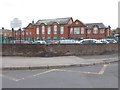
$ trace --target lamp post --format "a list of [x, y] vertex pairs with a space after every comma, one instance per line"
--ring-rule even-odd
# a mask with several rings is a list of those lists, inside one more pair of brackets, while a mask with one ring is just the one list
[[14, 28], [12, 28], [12, 43], [14, 43]]
[[19, 38], [20, 36], [20, 45], [21, 43], [21, 28], [19, 30], [20, 34]]

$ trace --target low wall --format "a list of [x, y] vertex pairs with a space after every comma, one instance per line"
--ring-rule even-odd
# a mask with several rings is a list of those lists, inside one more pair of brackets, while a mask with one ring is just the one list
[[5, 56], [62, 56], [73, 55], [77, 56], [84, 55], [95, 55], [106, 54], [117, 53], [118, 51], [118, 44], [88, 44], [90, 45], [86, 44], [82, 45], [77, 44], [63, 45], [64, 44], [60, 45], [44, 45], [36, 44], [32, 45], [26, 44], [3, 44], [2, 47], [2, 55]]

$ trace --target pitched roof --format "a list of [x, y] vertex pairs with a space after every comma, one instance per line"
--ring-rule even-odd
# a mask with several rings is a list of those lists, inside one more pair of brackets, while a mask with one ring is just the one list
[[102, 23], [88, 23], [86, 24], [87, 28], [92, 28], [97, 25], [99, 28], [106, 28], [104, 24]]
[[22, 28], [25, 29], [29, 27], [31, 25], [35, 25], [32, 23], [30, 23], [25, 27]]
[[48, 19], [38, 20], [36, 23], [36, 25], [41, 25], [39, 24], [44, 23], [46, 25], [53, 25], [54, 23], [63, 24], [68, 24], [69, 20], [73, 18], [71, 17], [67, 17], [69, 18], [60, 18], [52, 19]]

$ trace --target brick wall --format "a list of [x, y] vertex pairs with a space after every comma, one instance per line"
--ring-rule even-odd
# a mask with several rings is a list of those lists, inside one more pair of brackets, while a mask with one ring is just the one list
[[76, 45], [78, 44], [74, 45], [26, 45], [28, 44], [24, 45], [25, 44], [21, 45], [17, 44], [16, 45], [8, 44], [10, 45], [5, 44], [3, 45], [2, 46], [2, 55], [5, 56], [57, 56], [72, 55], [80, 56], [81, 55], [97, 55], [106, 54], [117, 53], [118, 51], [118, 44], [96, 44], [92, 45], [94, 44], [86, 45]]

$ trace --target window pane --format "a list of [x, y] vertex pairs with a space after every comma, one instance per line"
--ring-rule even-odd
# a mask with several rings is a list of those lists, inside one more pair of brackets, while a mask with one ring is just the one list
[[26, 32], [26, 35], [28, 35], [28, 32]]
[[57, 25], [55, 25], [54, 28], [54, 34], [57, 34]]
[[98, 33], [98, 29], [99, 28], [95, 27], [93, 32], [95, 33], [93, 34], [97, 34]]
[[45, 26], [42, 26], [42, 34], [45, 34]]
[[87, 30], [87, 33], [90, 34], [91, 34], [91, 30]]
[[84, 28], [81, 28], [81, 34], [84, 34]]
[[51, 29], [49, 25], [48, 30], [48, 34], [52, 33], [51, 32]]
[[78, 27], [76, 28], [74, 28], [74, 34], [80, 34], [80, 28]]
[[64, 34], [64, 27], [62, 25], [60, 29], [60, 34]]
[[73, 34], [73, 28], [70, 28], [70, 34]]
[[36, 34], [39, 34], [39, 27], [37, 27], [36, 30]]
[[31, 35], [32, 33], [33, 32], [28, 33]]

